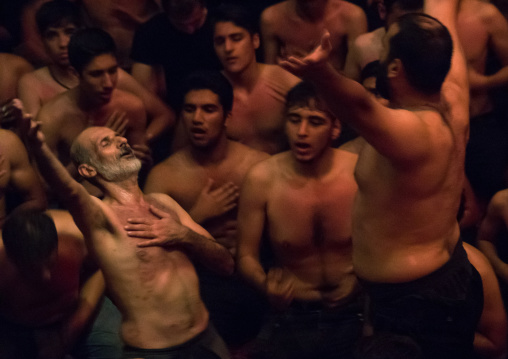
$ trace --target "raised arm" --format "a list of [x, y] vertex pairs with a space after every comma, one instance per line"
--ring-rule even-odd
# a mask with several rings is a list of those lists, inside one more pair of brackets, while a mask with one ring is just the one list
[[41, 174], [48, 184], [52, 187], [58, 189], [56, 193], [69, 211], [81, 232], [88, 238], [92, 230], [100, 227], [105, 228], [105, 222], [106, 220], [101, 208], [97, 202], [98, 200], [91, 197], [83, 186], [76, 182], [46, 144], [44, 136], [39, 128], [39, 123], [33, 121], [30, 115], [23, 114], [22, 106], [20, 100], [15, 100], [12, 104], [13, 115], [17, 116], [21, 122], [20, 131], [26, 139], [30, 153], [34, 156]]
[[274, 11], [273, 7], [271, 7], [262, 11], [260, 23], [262, 43], [264, 56], [264, 63], [275, 64], [277, 60], [279, 44], [276, 36], [273, 29], [273, 21]]

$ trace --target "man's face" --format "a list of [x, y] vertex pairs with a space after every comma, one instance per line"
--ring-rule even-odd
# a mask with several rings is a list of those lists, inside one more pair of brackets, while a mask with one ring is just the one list
[[175, 28], [182, 32], [189, 34], [193, 34], [202, 27], [206, 20], [207, 13], [207, 9], [202, 6], [195, 6], [191, 13], [187, 16], [183, 17], [177, 16], [173, 16], [169, 15], [169, 19]]
[[101, 103], [108, 103], [111, 99], [113, 91], [116, 88], [118, 71], [118, 64], [114, 55], [110, 54], [104, 54], [94, 57], [91, 62], [84, 67], [80, 74], [80, 87], [88, 96], [96, 99]]
[[185, 96], [181, 113], [181, 117], [184, 122], [188, 136], [193, 146], [199, 148], [207, 148], [211, 147], [217, 143], [220, 137], [224, 135], [225, 125], [225, 116], [223, 108], [219, 100], [219, 96], [210, 90], [205, 89], [199, 90], [191, 90]]
[[128, 144], [126, 139], [120, 136], [111, 129], [104, 127], [94, 127], [86, 129], [82, 134], [85, 139], [79, 139], [85, 141], [85, 147], [87, 144], [91, 154], [90, 163], [102, 177], [109, 181], [119, 181], [128, 178], [134, 174], [138, 173], [141, 167], [141, 162], [136, 157], [132, 149]]
[[238, 73], [243, 71], [251, 64], [256, 61], [255, 51], [259, 46], [259, 35], [257, 34], [252, 35], [244, 28], [237, 26], [231, 22], [219, 22], [215, 25], [214, 38], [214, 43], [215, 51], [223, 66], [226, 72], [234, 73]]
[[42, 40], [45, 47], [47, 53], [50, 58], [56, 65], [63, 66], [69, 66], [68, 50], [67, 50], [71, 35], [78, 29], [75, 25], [71, 23], [67, 23], [63, 25], [56, 27], [49, 27], [42, 35]]
[[301, 162], [310, 162], [319, 158], [331, 144], [331, 141], [337, 137], [340, 131], [334, 119], [331, 118], [329, 114], [316, 108], [312, 102], [306, 107], [299, 107], [295, 106], [288, 109], [286, 115], [286, 132], [291, 149], [296, 159]]

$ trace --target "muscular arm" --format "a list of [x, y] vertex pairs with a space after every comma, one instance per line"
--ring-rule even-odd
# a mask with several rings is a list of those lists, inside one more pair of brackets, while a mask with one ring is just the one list
[[482, 4], [485, 11], [482, 17], [484, 18], [484, 22], [489, 34], [489, 46], [494, 52], [503, 67], [498, 71], [491, 75], [480, 74], [473, 70], [470, 70], [470, 86], [472, 90], [488, 90], [502, 86], [508, 85], [508, 22], [499, 10], [493, 4]]
[[15, 192], [21, 195], [23, 201], [14, 211], [30, 209], [36, 209], [45, 210], [47, 205], [46, 197], [41, 183], [36, 173], [30, 164], [27, 153], [23, 144], [15, 134], [6, 130], [0, 130], [0, 141], [2, 149], [6, 152], [10, 163], [11, 171], [11, 175], [9, 185]]
[[483, 287], [484, 305], [481, 317], [476, 330], [474, 342], [475, 351], [483, 358], [505, 358], [506, 352], [507, 319], [497, 279], [492, 268], [487, 260], [476, 248], [464, 243], [464, 247], [467, 251], [468, 257], [471, 263], [477, 270], [481, 276]]
[[134, 94], [141, 99], [145, 107], [148, 119], [148, 124], [145, 137], [148, 143], [150, 143], [158, 138], [162, 134], [175, 124], [175, 113], [168, 107], [164, 103], [159, 97], [155, 96], [142, 85], [133, 77], [126, 72], [120, 69], [119, 74], [118, 88]]
[[271, 64], [275, 64], [277, 60], [279, 43], [277, 38], [274, 32], [273, 27], [274, 26], [272, 17], [274, 12], [272, 8], [267, 8], [261, 15], [260, 25], [264, 56], [264, 63]]
[[41, 100], [38, 95], [38, 91], [34, 91], [34, 84], [36, 81], [35, 77], [33, 73], [29, 73], [20, 78], [18, 85], [18, 90], [17, 88], [18, 95], [24, 106], [26, 111], [34, 116], [36, 116], [41, 107]]
[[159, 96], [161, 98], [165, 98], [166, 94], [166, 86], [165, 82], [164, 71], [160, 65], [149, 65], [141, 63], [135, 62], [132, 66], [131, 74], [137, 81], [152, 93]]
[[498, 277], [507, 284], [508, 282], [508, 264], [501, 260], [496, 249], [497, 238], [501, 230], [506, 227], [506, 225], [508, 218], [508, 190], [504, 190], [495, 194], [488, 205], [487, 213], [480, 226], [477, 237], [477, 245], [478, 247], [488, 259]]
[[238, 229], [237, 268], [242, 277], [261, 292], [266, 293], [266, 274], [259, 260], [259, 256], [261, 241], [265, 224], [267, 198], [266, 197], [266, 191], [268, 180], [264, 171], [263, 165], [259, 165], [250, 170], [242, 186], [240, 196], [238, 216]]

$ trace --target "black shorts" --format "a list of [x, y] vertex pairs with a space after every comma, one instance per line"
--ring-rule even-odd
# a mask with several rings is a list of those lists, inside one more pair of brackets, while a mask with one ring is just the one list
[[483, 289], [480, 275], [469, 261], [460, 240], [449, 261], [440, 268], [426, 276], [410, 282], [400, 283], [376, 283], [360, 280], [370, 298], [370, 316], [375, 331], [392, 333], [411, 337], [419, 344], [426, 358], [474, 358], [473, 345], [475, 330], [483, 309]]

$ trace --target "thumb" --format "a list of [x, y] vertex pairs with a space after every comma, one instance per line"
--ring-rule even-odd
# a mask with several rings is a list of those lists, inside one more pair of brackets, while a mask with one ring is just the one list
[[210, 192], [211, 189], [214, 183], [214, 180], [212, 178], [208, 178], [207, 182], [202, 192], [206, 193]]
[[323, 35], [321, 39], [321, 46], [324, 50], [329, 51], [332, 49], [332, 46], [330, 38], [330, 33], [329, 31], [325, 29]]

